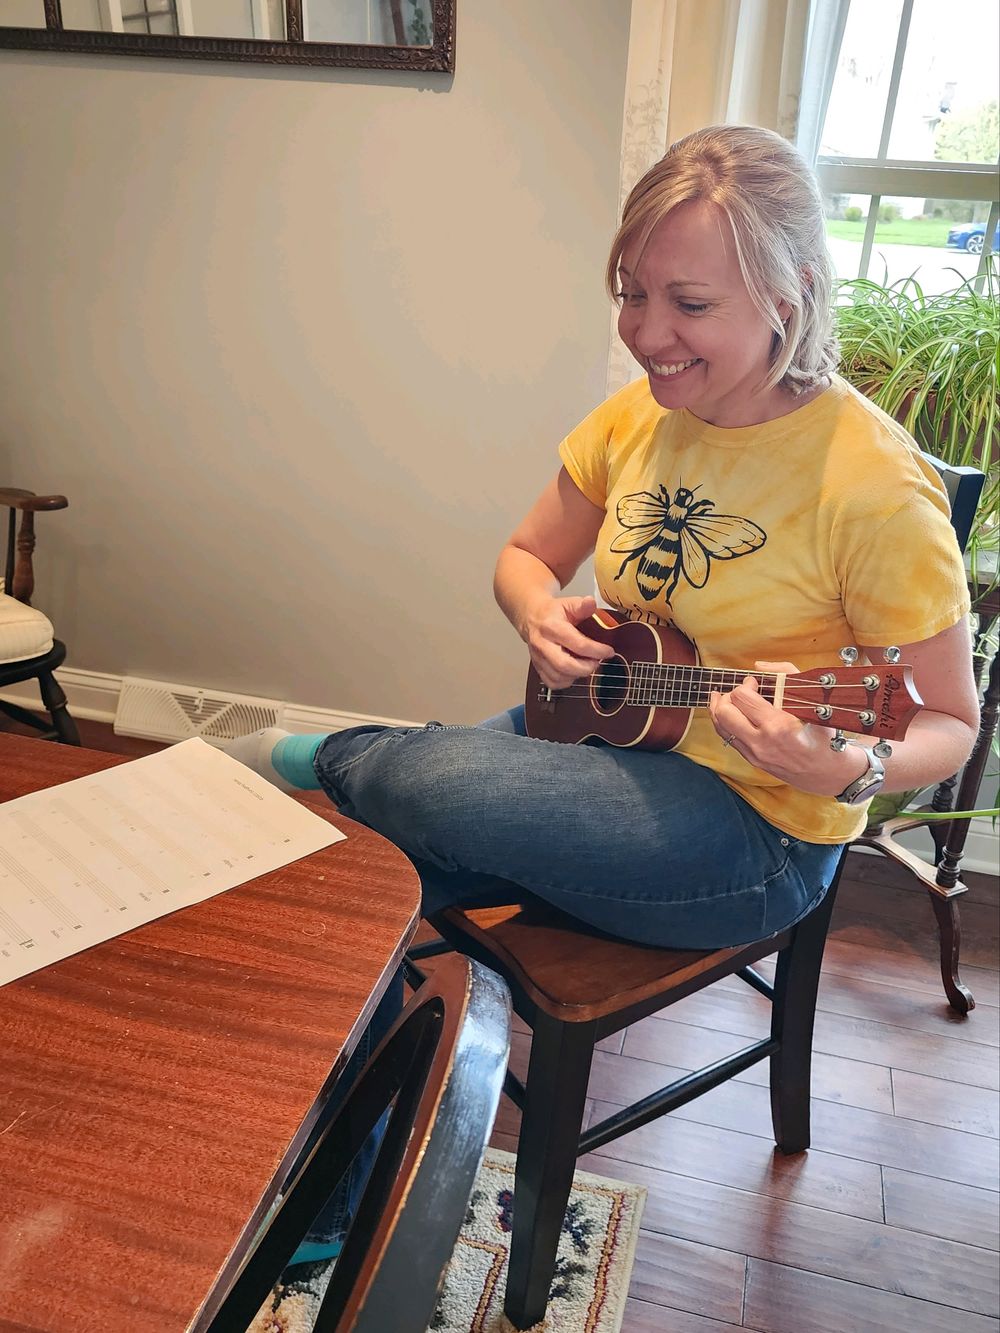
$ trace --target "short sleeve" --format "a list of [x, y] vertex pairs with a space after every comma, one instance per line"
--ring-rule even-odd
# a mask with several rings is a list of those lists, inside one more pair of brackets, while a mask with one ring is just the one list
[[595, 505], [604, 508], [613, 483], [614, 473], [621, 467], [623, 459], [639, 440], [647, 439], [664, 411], [650, 397], [647, 379], [643, 377], [630, 383], [595, 408], [559, 445], [559, 456], [567, 472], [582, 494]]
[[842, 564], [842, 598], [846, 617], [860, 645], [879, 645], [921, 642], [957, 623], [971, 607], [965, 571], [955, 534], [947, 515], [947, 501], [920, 488], [865, 540], [857, 544]]
[[608, 454], [613, 421], [606, 402], [596, 409], [562, 441], [559, 447], [559, 455], [563, 465], [576, 486], [591, 503], [603, 508], [608, 494]]

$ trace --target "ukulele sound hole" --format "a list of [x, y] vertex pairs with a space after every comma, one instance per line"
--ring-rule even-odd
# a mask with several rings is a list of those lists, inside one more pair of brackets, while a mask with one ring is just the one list
[[606, 714], [615, 713], [625, 704], [629, 682], [629, 672], [627, 664], [621, 657], [613, 657], [602, 662], [592, 678], [593, 704], [597, 711]]

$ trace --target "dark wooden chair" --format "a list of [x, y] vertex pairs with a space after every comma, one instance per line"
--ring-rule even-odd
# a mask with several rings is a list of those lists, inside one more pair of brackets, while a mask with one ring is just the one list
[[[76, 726], [67, 709], [67, 699], [53, 672], [65, 661], [65, 644], [54, 638], [52, 625], [44, 614], [31, 606], [34, 583], [32, 558], [35, 545], [34, 518], [35, 513], [67, 508], [68, 500], [60, 495], [39, 496], [29, 491], [0, 487], [0, 505], [8, 509], [4, 583], [0, 591], [0, 688], [36, 680], [47, 718], [0, 698], [0, 713], [40, 733], [42, 738], [77, 745], [80, 741]], [[19, 529], [16, 522], [18, 512], [22, 516]]]
[[[809, 1147], [812, 1037], [822, 957], [846, 849], [831, 888], [810, 914], [789, 930], [743, 947], [704, 951], [654, 949], [610, 939], [526, 895], [516, 885], [497, 882], [497, 905], [449, 909], [429, 919], [441, 938], [411, 950], [407, 960], [411, 979], [420, 982], [419, 960], [454, 948], [498, 971], [510, 985], [515, 1011], [533, 1032], [527, 1079], [523, 1085], [509, 1073], [504, 1088], [522, 1112], [515, 1181], [515, 1202], [505, 1312], [515, 1328], [526, 1329], [543, 1319], [555, 1266], [557, 1247], [577, 1158], [689, 1102], [765, 1058], [769, 1059], [772, 1120], [776, 1147], [788, 1155]], [[717, 981], [734, 974], [772, 1001], [770, 1036], [673, 1083], [581, 1133], [593, 1054], [597, 1042]], [[954, 477], [953, 520], [963, 548], [978, 498], [974, 469], [947, 469], [949, 473], [974, 473], [967, 481]], [[772, 953], [778, 955], [773, 985], [752, 966]]]
[[[498, 896], [515, 900], [492, 906], [448, 909], [429, 920], [442, 939], [410, 950], [411, 961], [454, 947], [502, 974], [511, 989], [514, 1010], [533, 1032], [528, 1073], [524, 1085], [508, 1072], [505, 1090], [522, 1112], [515, 1180], [515, 1201], [505, 1312], [515, 1328], [526, 1329], [543, 1319], [555, 1266], [556, 1252], [577, 1158], [683, 1105], [767, 1057], [770, 1061], [772, 1119], [777, 1146], [786, 1154], [809, 1147], [809, 1098], [812, 1034], [821, 961], [843, 856], [833, 886], [807, 918], [785, 932], [743, 947], [698, 951], [646, 948], [606, 937], [536, 900], [526, 903], [517, 885], [498, 883]], [[594, 1048], [599, 1041], [723, 978], [735, 974], [773, 1001], [770, 1036], [685, 1077], [581, 1133]], [[776, 952], [777, 968], [773, 985], [751, 965]], [[414, 980], [423, 978], [416, 961], [408, 964]]]
[[209, 1333], [244, 1333], [333, 1188], [389, 1105], [393, 1109], [363, 1196], [322, 1302], [313, 1333], [424, 1333], [433, 1318], [444, 1274], [459, 1234], [497, 1110], [509, 1051], [510, 1001], [505, 985], [493, 971], [455, 957], [414, 995], [341, 1104], [314, 1135], [250, 1257], [208, 1325]]
[[[927, 890], [937, 923], [942, 983], [951, 1008], [964, 1015], [975, 1006], [974, 997], [959, 975], [961, 936], [959, 897], [968, 890], [960, 877], [960, 867], [970, 826], [969, 819], [928, 820], [922, 815], [975, 808], [1000, 709], [1000, 657], [995, 656], [989, 668], [975, 749], [962, 771], [939, 784], [930, 803], [911, 815], [901, 815], [870, 826], [857, 841], [903, 865]], [[925, 454], [944, 481], [951, 502], [953, 526], [961, 549], [965, 549], [986, 478], [977, 468], [952, 466]], [[980, 595], [976, 608], [980, 640], [987, 625], [1000, 614], [1000, 599], [995, 581], [993, 587], [972, 589]], [[935, 862], [932, 866], [898, 841], [899, 836], [921, 826], [927, 829], [935, 849]]]
[[986, 475], [976, 468], [949, 464], [924, 452], [922, 457], [934, 467], [946, 487], [951, 507], [951, 519], [960, 550], [965, 552], [973, 526], [980, 497], [986, 481]]

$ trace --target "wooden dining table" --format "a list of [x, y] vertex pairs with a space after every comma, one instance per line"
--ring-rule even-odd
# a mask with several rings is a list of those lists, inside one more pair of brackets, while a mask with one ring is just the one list
[[[206, 1328], [398, 965], [418, 922], [420, 883], [406, 856], [379, 835], [339, 815], [323, 797], [303, 796], [305, 803], [347, 835], [346, 840], [0, 987], [0, 1330], [9, 1333], [190, 1333]], [[0, 802], [125, 762], [122, 757], [0, 733]]]

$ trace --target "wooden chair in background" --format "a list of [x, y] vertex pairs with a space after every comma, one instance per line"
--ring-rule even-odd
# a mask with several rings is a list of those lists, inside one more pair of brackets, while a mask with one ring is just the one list
[[[53, 672], [63, 663], [66, 653], [65, 645], [54, 637], [52, 624], [44, 614], [30, 605], [35, 583], [32, 559], [35, 544], [34, 517], [36, 513], [67, 508], [68, 500], [60, 495], [39, 496], [30, 491], [0, 487], [0, 505], [8, 508], [4, 582], [0, 590], [0, 688], [35, 680], [49, 719], [0, 698], [0, 712], [39, 733], [42, 738], [79, 746], [80, 741], [76, 726], [67, 709], [67, 699]], [[18, 512], [22, 515], [19, 529], [16, 521]]]
[[[961, 938], [959, 899], [967, 890], [960, 878], [960, 866], [970, 828], [969, 819], [927, 820], [922, 814], [977, 809], [977, 799], [997, 724], [1000, 701], [1000, 657], [995, 656], [989, 667], [977, 740], [973, 753], [960, 774], [956, 774], [938, 785], [930, 803], [911, 815], [898, 816], [869, 827], [856, 843], [877, 851], [905, 867], [927, 890], [938, 928], [942, 984], [951, 1007], [964, 1016], [975, 1006], [974, 996], [958, 975]], [[977, 469], [946, 464], [930, 455], [923, 454], [940, 474], [950, 497], [952, 522], [961, 551], [965, 551], [986, 477]], [[1000, 590], [994, 581], [993, 587], [973, 586], [979, 637], [1000, 612]], [[935, 862], [932, 866], [898, 841], [899, 836], [919, 827], [927, 828], [935, 850]]]
[[495, 1118], [509, 1052], [510, 1001], [506, 986], [495, 973], [465, 959], [452, 959], [414, 995], [335, 1113], [321, 1122], [254, 1251], [208, 1325], [208, 1333], [244, 1333], [325, 1201], [388, 1106], [393, 1108], [368, 1182], [321, 1305], [312, 1333], [425, 1333], [434, 1315], [447, 1264], [454, 1249]]

